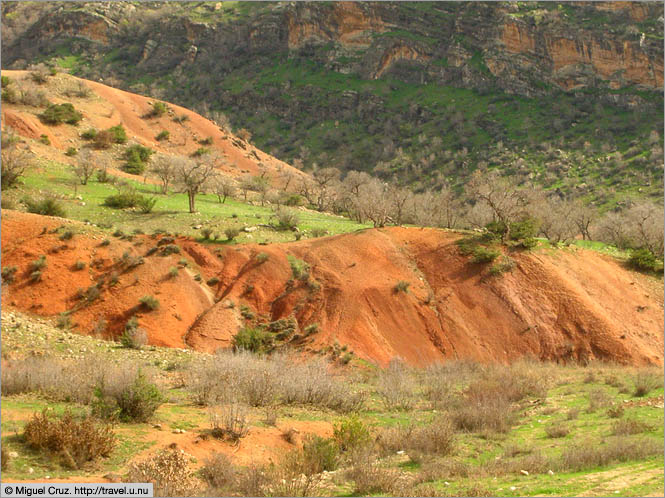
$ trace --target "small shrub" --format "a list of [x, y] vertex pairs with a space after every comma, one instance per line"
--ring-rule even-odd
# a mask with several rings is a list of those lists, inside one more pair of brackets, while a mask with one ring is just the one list
[[65, 466], [74, 469], [80, 469], [86, 464], [99, 458], [109, 456], [117, 442], [110, 425], [98, 424], [92, 417], [77, 419], [69, 412], [65, 412], [60, 418], [56, 419], [45, 410], [40, 414], [35, 414], [31, 420], [25, 425], [23, 436], [27, 444], [32, 448], [59, 456]]
[[127, 142], [127, 137], [126, 132], [122, 124], [120, 124], [115, 126], [108, 129], [111, 135], [112, 143], [123, 144]]
[[160, 117], [166, 113], [168, 109], [168, 107], [162, 102], [157, 101], [153, 103], [152, 108], [150, 114], [151, 117]]
[[128, 470], [127, 482], [154, 483], [154, 495], [166, 497], [193, 496], [198, 488], [197, 481], [188, 467], [189, 462], [187, 455], [176, 449], [164, 449], [151, 458], [138, 463], [132, 463]]
[[295, 230], [297, 226], [300, 221], [300, 219], [296, 211], [288, 209], [281, 209], [276, 213], [277, 219], [277, 229], [283, 231]]
[[63, 123], [75, 125], [83, 118], [82, 114], [74, 109], [73, 105], [69, 103], [65, 103], [61, 104], [50, 104], [43, 113], [39, 115], [41, 121], [47, 124], [57, 125]]
[[622, 436], [640, 434], [652, 430], [652, 427], [646, 423], [635, 419], [628, 419], [617, 420], [612, 426], [612, 435]]
[[342, 420], [338, 423], [334, 425], [333, 434], [333, 438], [341, 451], [351, 451], [368, 446], [371, 440], [369, 428], [358, 416], [352, 415]]
[[607, 466], [612, 463], [636, 460], [641, 460], [649, 456], [662, 455], [663, 449], [662, 443], [650, 438], [633, 438], [622, 436], [616, 436], [608, 439], [604, 444], [599, 444], [595, 441], [582, 441], [565, 447], [555, 467], [560, 471], [576, 472], [588, 469]]
[[28, 199], [24, 202], [26, 203], [28, 212], [47, 216], [66, 217], [65, 210], [59, 202], [52, 198], [46, 198], [41, 200], [35, 201]]
[[210, 410], [210, 418], [213, 436], [220, 439], [225, 439], [236, 442], [247, 435], [249, 431], [248, 416], [248, 411], [246, 407], [239, 404], [235, 403], [219, 407], [215, 407]]
[[205, 228], [201, 230], [201, 234], [202, 234], [204, 240], [209, 240], [212, 233], [212, 229], [208, 228]]
[[163, 246], [162, 246], [161, 250], [160, 255], [164, 257], [168, 256], [172, 254], [180, 254], [180, 248], [178, 245], [174, 244], [168, 244]]
[[223, 490], [231, 488], [235, 484], [236, 476], [236, 470], [226, 455], [222, 453], [214, 452], [204, 460], [204, 464], [201, 470], [201, 474], [204, 480], [208, 485], [217, 490]]
[[217, 277], [213, 277], [209, 279], [208, 278], [207, 285], [212, 286], [213, 286], [219, 283], [220, 281], [221, 280]]
[[261, 328], [243, 327], [233, 338], [233, 344], [234, 350], [244, 350], [259, 354], [269, 352], [273, 346], [273, 336], [268, 332]]
[[92, 128], [91, 128], [81, 133], [80, 137], [85, 140], [94, 140], [96, 137], [98, 133], [96, 129]]
[[154, 297], [150, 295], [145, 295], [139, 299], [139, 303], [146, 308], [153, 311], [159, 309], [160, 305], [159, 301]]
[[661, 375], [644, 370], [637, 373], [633, 379], [635, 388], [633, 394], [635, 397], [643, 397], [650, 393], [652, 390], [662, 386], [663, 382]]
[[45, 145], [51, 145], [51, 142], [48, 136], [44, 134], [42, 134], [39, 139], [40, 143], [41, 143]]
[[598, 410], [598, 409], [610, 406], [611, 402], [611, 396], [604, 389], [598, 388], [591, 390], [588, 394], [588, 401], [589, 403], [586, 410], [588, 413], [592, 413]]
[[152, 197], [149, 198], [144, 196], [142, 196], [137, 199], [137, 206], [140, 212], [144, 214], [150, 213], [153, 209], [157, 202], [157, 199]]
[[545, 427], [545, 432], [549, 438], [561, 438], [566, 436], [570, 433], [570, 429], [566, 424], [560, 423], [554, 423]]
[[2, 275], [2, 282], [7, 284], [11, 284], [14, 280], [15, 275], [18, 270], [18, 266], [7, 266], [2, 268], [1, 277]]
[[173, 119], [174, 122], [181, 124], [189, 120], [189, 116], [185, 115], [182, 115], [178, 116], [174, 116]]
[[93, 144], [94, 148], [104, 150], [109, 148], [113, 145], [114, 141], [114, 134], [109, 130], [104, 130], [96, 133], [93, 140]]
[[[124, 189], [117, 194], [106, 197], [103, 203], [104, 206], [119, 209], [123, 209], [137, 206], [143, 197], [143, 196], [133, 189]], [[120, 235], [113, 235], [116, 236], [123, 236], [122, 232], [120, 230]]]
[[42, 271], [40, 270], [36, 270], [30, 273], [30, 281], [34, 283], [39, 282], [42, 280]]
[[170, 137], [170, 132], [166, 130], [164, 130], [160, 132], [155, 138], [157, 141], [161, 141], [168, 140]]
[[147, 332], [143, 329], [138, 327], [138, 320], [133, 316], [125, 325], [125, 329], [120, 339], [121, 344], [126, 348], [135, 349], [140, 349], [148, 343]]
[[41, 270], [47, 266], [46, 256], [42, 255], [39, 258], [35, 260], [31, 263], [30, 268], [32, 271], [36, 271]]
[[201, 145], [212, 145], [213, 143], [213, 137], [207, 137], [207, 138], [199, 140], [198, 143]]
[[111, 242], [107, 237], [100, 242], [100, 246], [105, 247], [110, 245]]
[[70, 316], [68, 312], [59, 313], [56, 323], [57, 328], [68, 330], [72, 327], [72, 324]]
[[74, 269], [77, 271], [80, 271], [84, 269], [86, 265], [85, 261], [77, 260], [74, 265]]
[[473, 256], [471, 260], [474, 263], [480, 263], [478, 264], [488, 263], [494, 261], [501, 253], [497, 250], [492, 249], [482, 246], [476, 246], [473, 250]]
[[624, 409], [622, 405], [620, 404], [616, 404], [607, 409], [607, 413], [608, 417], [613, 418], [620, 418], [622, 417], [624, 413]]
[[319, 331], [319, 324], [317, 323], [313, 323], [308, 325], [304, 328], [304, 332], [306, 336], [307, 336], [318, 333]]
[[290, 255], [287, 255], [287, 259], [290, 265], [292, 272], [293, 277], [300, 280], [304, 281], [308, 280], [310, 272], [310, 268], [309, 264]]
[[408, 288], [409, 290], [410, 283], [405, 281], [400, 281], [395, 285], [394, 290], [394, 292], [397, 293], [401, 292], [408, 293]]
[[145, 171], [146, 165], [154, 151], [138, 144], [136, 144], [127, 148], [124, 155], [126, 162], [122, 169], [129, 173], [137, 175], [141, 174]]
[[206, 147], [200, 147], [192, 153], [192, 156], [195, 157], [200, 157], [202, 156], [210, 153], [210, 149]]
[[67, 151], [65, 153], [66, 156], [70, 157], [75, 156], [78, 154], [78, 150], [74, 147], [68, 147]]
[[179, 272], [179, 271], [178, 267], [171, 267], [169, 270], [169, 277], [171, 278], [175, 278], [178, 276]]
[[652, 252], [645, 248], [632, 250], [627, 263], [633, 268], [640, 271], [651, 272], [655, 272], [662, 271], [663, 265]]
[[67, 230], [60, 235], [59, 239], [63, 241], [67, 241], [72, 239], [74, 236], [74, 232], [70, 230]]
[[93, 414], [105, 418], [117, 418], [122, 421], [147, 422], [164, 400], [162, 393], [156, 385], [149, 380], [142, 370], [138, 369], [134, 372], [124, 372], [111, 381], [106, 379], [97, 386], [94, 393], [95, 399], [92, 404]]
[[230, 227], [225, 229], [224, 232], [228, 241], [231, 241], [239, 235], [240, 231], [239, 229], [234, 227]]
[[269, 260], [269, 256], [267, 253], [263, 252], [256, 254], [256, 261], [260, 264], [262, 264]]

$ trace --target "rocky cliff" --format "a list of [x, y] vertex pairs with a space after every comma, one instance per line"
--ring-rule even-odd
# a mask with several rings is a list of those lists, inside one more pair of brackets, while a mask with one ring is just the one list
[[[235, 126], [250, 128], [258, 145], [287, 161], [300, 160], [306, 168], [328, 163], [346, 169], [389, 171], [401, 148], [413, 165], [404, 182], [426, 174], [431, 182], [439, 174], [454, 179], [465, 176], [463, 165], [489, 161], [481, 152], [499, 141], [514, 151], [534, 151], [534, 142], [558, 143], [561, 147], [588, 142], [604, 152], [646, 146], [650, 132], [662, 130], [663, 42], [663, 4], [655, 2], [404, 2], [174, 3], [146, 2], [102, 3], [49, 3], [29, 6], [17, 2], [2, 4], [2, 59], [4, 68], [21, 68], [40, 59], [55, 62], [79, 75], [133, 91], [175, 101], [205, 113], [213, 108], [226, 112]], [[439, 159], [446, 150], [468, 151], [471, 157], [446, 168]], [[662, 176], [653, 165], [640, 185], [659, 183]], [[422, 136], [429, 142], [440, 140], [421, 158]], [[517, 111], [510, 118], [501, 103]]]

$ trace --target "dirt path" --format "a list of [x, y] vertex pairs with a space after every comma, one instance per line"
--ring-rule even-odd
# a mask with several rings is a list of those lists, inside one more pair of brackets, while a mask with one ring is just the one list
[[650, 494], [645, 496], [663, 496], [662, 487], [663, 476], [664, 472], [662, 468], [652, 468], [652, 463], [641, 463], [630, 465], [611, 470], [585, 475], [584, 479], [592, 486], [585, 491], [579, 494], [579, 496], [600, 496], [625, 495], [624, 491], [652, 482], [654, 487], [654, 494]]

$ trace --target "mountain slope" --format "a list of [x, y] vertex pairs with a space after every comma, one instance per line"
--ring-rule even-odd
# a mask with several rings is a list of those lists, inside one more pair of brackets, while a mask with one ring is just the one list
[[[71, 318], [81, 333], [91, 333], [103, 319], [108, 333], [118, 337], [129, 318], [135, 314], [153, 344], [213, 351], [231, 346], [233, 336], [242, 328], [264, 324], [275, 332], [276, 341], [312, 353], [347, 348], [359, 357], [384, 364], [397, 355], [412, 364], [423, 365], [445, 359], [468, 358], [483, 361], [508, 361], [528, 355], [545, 360], [586, 362], [597, 358], [632, 364], [663, 363], [662, 281], [629, 271], [608, 257], [584, 250], [537, 251], [511, 254], [516, 263], [514, 270], [499, 277], [489, 277], [485, 268], [460, 255], [455, 242], [460, 235], [436, 229], [395, 228], [365, 231], [286, 244], [240, 245], [215, 251], [182, 236], [175, 240], [182, 254], [165, 256], [148, 249], [163, 246], [155, 237], [137, 236], [133, 244], [119, 240], [101, 248], [92, 230], [71, 222], [65, 225], [78, 231], [73, 243], [63, 242], [50, 230], [62, 224], [63, 220], [7, 211], [2, 218], [3, 266], [17, 266], [16, 279], [3, 292], [3, 305], [51, 316], [72, 309]], [[29, 263], [44, 253], [48, 262], [40, 282], [31, 282]], [[169, 268], [185, 255], [190, 268], [169, 279]], [[100, 296], [86, 302], [74, 288], [98, 287]], [[161, 305], [154, 312], [138, 303], [147, 294], [156, 297]], [[78, 259], [88, 263], [84, 272], [71, 270]], [[295, 319], [295, 328], [281, 336], [291, 319]], [[142, 255], [144, 264], [132, 265]], [[198, 270], [202, 277], [200, 282], [193, 277]]]
[[[200, 141], [207, 139], [212, 141], [207, 147], [218, 152], [224, 159], [219, 171], [236, 178], [245, 174], [255, 175], [263, 171], [274, 178], [287, 171], [297, 175], [303, 174], [287, 164], [272, 157], [243, 140], [221, 129], [218, 125], [190, 110], [173, 104], [168, 104], [169, 111], [159, 117], [147, 117], [155, 100], [107, 86], [99, 82], [87, 81], [63, 73], [49, 78], [45, 84], [30, 88], [32, 92], [43, 92], [45, 98], [54, 103], [70, 102], [84, 117], [77, 127], [66, 125], [52, 126], [44, 124], [38, 118], [43, 108], [4, 102], [2, 108], [2, 124], [14, 128], [23, 137], [37, 140], [43, 135], [47, 136], [51, 146], [44, 146], [37, 142], [32, 143], [32, 148], [40, 157], [58, 160], [64, 164], [76, 161], [64, 154], [69, 147], [80, 148], [87, 143], [80, 136], [83, 131], [91, 128], [102, 130], [121, 124], [126, 129], [129, 140], [165, 154], [189, 156], [201, 147]], [[11, 85], [20, 89], [29, 84], [30, 76], [26, 71], [2, 71], [12, 81]], [[76, 95], [80, 84], [89, 90], [88, 96]], [[166, 130], [170, 135], [167, 140], [156, 140], [157, 135]], [[114, 162], [121, 157], [116, 154], [109, 154], [109, 159]], [[180, 123], [173, 118], [180, 118]]]
[[245, 3], [143, 4], [127, 2], [115, 9], [105, 4], [48, 4], [29, 11], [20, 5], [3, 4], [3, 61], [15, 68], [44, 59], [92, 79], [103, 78], [113, 85], [175, 101], [205, 113], [223, 110], [235, 127], [249, 128], [257, 146], [288, 162], [368, 171], [423, 189], [449, 183], [459, 188], [478, 165], [502, 168], [507, 174], [534, 180], [565, 195], [582, 196], [611, 208], [630, 195], [662, 197], [662, 108], [663, 56], [662, 3], [588, 2], [584, 3], [378, 2]]

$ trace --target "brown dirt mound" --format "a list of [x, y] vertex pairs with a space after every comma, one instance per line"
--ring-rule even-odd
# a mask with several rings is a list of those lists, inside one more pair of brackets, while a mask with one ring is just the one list
[[[215, 123], [188, 109], [169, 103], [169, 112], [160, 117], [146, 117], [156, 99], [152, 99], [113, 88], [100, 83], [81, 79], [65, 74], [59, 74], [40, 87], [46, 94], [49, 101], [56, 103], [71, 102], [85, 117], [77, 127], [67, 125], [49, 126], [42, 124], [36, 116], [43, 110], [32, 107], [2, 103], [2, 124], [13, 128], [22, 136], [36, 140], [43, 134], [47, 135], [52, 143], [50, 147], [39, 144], [33, 144], [39, 156], [70, 164], [72, 159], [63, 154], [71, 146], [79, 148], [87, 143], [79, 139], [79, 134], [88, 128], [105, 129], [120, 124], [125, 127], [129, 139], [162, 153], [182, 155], [190, 155], [201, 146], [197, 141], [211, 137], [214, 144], [206, 146], [219, 152], [226, 159], [220, 169], [224, 173], [237, 178], [245, 174], [255, 175], [264, 167], [270, 177], [275, 178], [284, 171], [289, 171], [296, 175], [305, 175], [298, 170], [258, 149], [249, 143], [221, 130]], [[66, 89], [74, 87], [80, 80], [93, 92], [91, 97], [67, 97], [63, 93]], [[2, 74], [16, 81], [29, 77], [28, 72], [3, 70]], [[157, 141], [155, 137], [162, 131], [169, 131], [171, 137], [165, 141]], [[176, 116], [186, 116], [188, 120], [177, 124], [172, 118]]]
[[[116, 334], [132, 313], [138, 313], [154, 344], [182, 347], [185, 343], [198, 350], [211, 352], [230, 345], [233, 336], [244, 323], [241, 307], [245, 306], [267, 322], [294, 316], [300, 326], [291, 343], [313, 353], [336, 343], [345, 345], [359, 357], [385, 364], [397, 355], [415, 366], [458, 358], [506, 362], [528, 355], [545, 360], [566, 361], [612, 360], [632, 364], [663, 363], [663, 304], [662, 281], [628, 270], [608, 256], [581, 249], [511, 253], [516, 269], [499, 277], [488, 277], [486, 266], [473, 264], [454, 245], [459, 235], [436, 229], [390, 228], [283, 244], [224, 247], [219, 258], [207, 247], [182, 238], [176, 241], [183, 253], [199, 265], [204, 282], [215, 275], [220, 281], [209, 288], [182, 270], [175, 281], [165, 279], [174, 257], [148, 256], [144, 264], [121, 274], [119, 286], [103, 288], [102, 298], [72, 314], [82, 332], [89, 332], [97, 316], [104, 315]], [[76, 242], [51, 255], [48, 250], [63, 245], [54, 234], [40, 234], [42, 226], [54, 222], [47, 218], [6, 211], [2, 220], [3, 265], [19, 265], [18, 280], [4, 291], [3, 303], [49, 316], [72, 307], [75, 289], [119, 269], [116, 262], [125, 250], [142, 255], [158, 241], [147, 237], [136, 238], [143, 245], [115, 240], [109, 248], [98, 248], [98, 241], [78, 235]], [[29, 284], [26, 273], [28, 263], [44, 252], [49, 262], [43, 282]], [[287, 255], [307, 262], [311, 268], [309, 279], [294, 279]], [[137, 308], [138, 298], [151, 293], [161, 301], [160, 310], [151, 312]], [[102, 259], [99, 268], [76, 273], [70, 270], [76, 259]], [[316, 322], [320, 331], [306, 336], [303, 329]], [[394, 290], [399, 281], [409, 282], [408, 293]], [[269, 257], [263, 263], [256, 257], [261, 251]]]

